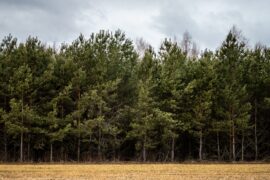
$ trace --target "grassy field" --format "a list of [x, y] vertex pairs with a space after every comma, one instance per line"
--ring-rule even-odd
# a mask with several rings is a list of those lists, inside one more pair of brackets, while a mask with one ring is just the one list
[[257, 179], [259, 180], [270, 179], [270, 164], [92, 164], [66, 164], [62, 165], [60, 164], [50, 165], [40, 164], [24, 165], [2, 164], [0, 167], [0, 180], [5, 179], [40, 179], [44, 180], [63, 179], [85, 180], [88, 179], [157, 179], [173, 180], [189, 179], [220, 179], [224, 180], [239, 179], [248, 179], [252, 180]]

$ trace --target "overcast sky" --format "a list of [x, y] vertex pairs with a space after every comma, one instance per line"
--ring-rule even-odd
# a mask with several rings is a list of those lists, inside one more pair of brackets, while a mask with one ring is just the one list
[[198, 44], [200, 49], [208, 48], [215, 49], [219, 46], [224, 39], [230, 28], [235, 25], [242, 30], [243, 34], [249, 41], [249, 45], [253, 46], [257, 41], [270, 46], [270, 0], [0, 0], [0, 37], [1, 39], [10, 33], [21, 41], [26, 39], [29, 35], [36, 36], [43, 41], [50, 43], [72, 42], [82, 32], [87, 38], [92, 32], [96, 32], [101, 29], [109, 30], [113, 31], [119, 29], [125, 32], [127, 36], [133, 40], [141, 37], [157, 48], [165, 37], [181, 39], [183, 32], [188, 31], [191, 35], [193, 40]]

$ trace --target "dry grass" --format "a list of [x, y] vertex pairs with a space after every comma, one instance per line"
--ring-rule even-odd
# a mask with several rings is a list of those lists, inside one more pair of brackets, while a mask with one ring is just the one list
[[270, 179], [270, 164], [91, 164], [66, 164], [44, 165], [40, 164], [24, 165], [15, 165], [11, 164], [7, 165], [3, 164], [0, 167], [0, 180], [5, 179], [37, 179], [41, 180], [66, 179], [76, 179], [80, 180], [93, 179], [154, 179], [178, 180], [185, 179], [223, 179], [221, 180], [242, 179], [259, 180]]

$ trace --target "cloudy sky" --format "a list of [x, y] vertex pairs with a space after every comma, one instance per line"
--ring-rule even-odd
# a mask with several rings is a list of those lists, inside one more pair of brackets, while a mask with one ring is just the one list
[[157, 48], [163, 39], [166, 37], [181, 39], [183, 32], [188, 31], [191, 35], [193, 40], [198, 44], [200, 49], [208, 48], [213, 49], [217, 48], [225, 37], [230, 28], [235, 25], [242, 30], [243, 34], [249, 41], [249, 45], [253, 46], [257, 41], [270, 46], [270, 14], [269, 10], [270, 4], [270, 0], [168, 0], [0, 0], [0, 37], [1, 39], [10, 33], [21, 41], [26, 39], [29, 35], [36, 36], [43, 41], [50, 43], [70, 42], [78, 37], [79, 33], [83, 33], [87, 38], [91, 33], [103, 29], [113, 31], [119, 29], [123, 30], [130, 39], [134, 40], [137, 38], [142, 38]]

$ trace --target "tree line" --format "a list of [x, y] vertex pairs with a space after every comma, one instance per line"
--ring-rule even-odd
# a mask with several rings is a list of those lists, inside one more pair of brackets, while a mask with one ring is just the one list
[[267, 46], [257, 44], [254, 48], [250, 48], [241, 34], [236, 28], [232, 28], [219, 48], [214, 51], [208, 50], [198, 53], [196, 46], [192, 44], [190, 36], [186, 32], [181, 43], [170, 39], [165, 39], [162, 43], [159, 50], [155, 51], [151, 46], [141, 40], [137, 46], [119, 30], [114, 32], [101, 30], [87, 38], [81, 35], [70, 44], [62, 44], [58, 50], [43, 43], [35, 37], [30, 37], [24, 42], [20, 42], [10, 35], [3, 38], [0, 49], [0, 162], [40, 162], [79, 161], [83, 162], [110, 161], [155, 161], [159, 162], [193, 160], [244, 161], [262, 160], [267, 161], [270, 157], [270, 50]]

